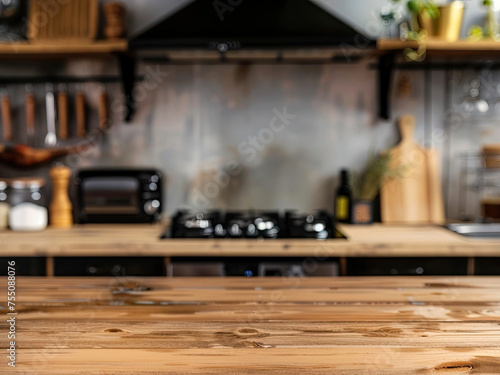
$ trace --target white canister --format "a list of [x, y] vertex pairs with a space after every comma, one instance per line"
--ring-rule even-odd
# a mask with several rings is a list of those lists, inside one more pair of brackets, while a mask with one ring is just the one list
[[7, 228], [8, 224], [9, 212], [10, 206], [7, 201], [7, 183], [4, 181], [0, 181], [0, 230], [3, 230]]
[[9, 214], [9, 226], [12, 230], [19, 231], [38, 231], [46, 228], [48, 219], [48, 211], [45, 205], [45, 201], [43, 193], [43, 189], [45, 184], [45, 180], [34, 178], [35, 179], [24, 178], [22, 179], [15, 179], [10, 182], [9, 199], [11, 206]]

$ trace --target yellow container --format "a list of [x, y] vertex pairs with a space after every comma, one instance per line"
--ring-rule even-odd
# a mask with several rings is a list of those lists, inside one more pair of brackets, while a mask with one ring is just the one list
[[464, 10], [464, 3], [461, 1], [454, 1], [444, 6], [439, 7], [440, 13], [438, 27], [438, 38], [451, 42], [459, 39], [463, 16]]
[[439, 7], [440, 14], [438, 18], [433, 19], [425, 13], [421, 13], [418, 18], [419, 26], [427, 31], [429, 37], [437, 38], [451, 42], [459, 40], [464, 10], [464, 3], [461, 1], [454, 1]]

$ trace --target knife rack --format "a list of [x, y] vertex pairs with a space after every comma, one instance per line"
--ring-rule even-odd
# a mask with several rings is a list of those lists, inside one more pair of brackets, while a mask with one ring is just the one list
[[[3, 120], [0, 126], [0, 142], [12, 145], [18, 143], [36, 147], [46, 147], [44, 139], [49, 131], [46, 105], [47, 83], [52, 84], [57, 104], [55, 108], [57, 141], [59, 146], [70, 146], [78, 140], [98, 138], [102, 138], [102, 134], [98, 135], [97, 130], [104, 131], [119, 119], [108, 110], [108, 105], [113, 102], [107, 99], [107, 94], [112, 94], [111, 99], [119, 95], [116, 90], [117, 84], [121, 82], [120, 77], [113, 75], [96, 76], [79, 77], [61, 76], [11, 77], [0, 77], [0, 82], [3, 88], [2, 102], [6, 100], [12, 103], [7, 109], [6, 105], [0, 106], [2, 118], [11, 118], [10, 122]], [[83, 83], [113, 84], [113, 89], [100, 90], [98, 85], [83, 87]], [[30, 103], [28, 103], [28, 93], [30, 97]], [[30, 90], [24, 87], [30, 85]], [[108, 117], [112, 115], [113, 119]]]

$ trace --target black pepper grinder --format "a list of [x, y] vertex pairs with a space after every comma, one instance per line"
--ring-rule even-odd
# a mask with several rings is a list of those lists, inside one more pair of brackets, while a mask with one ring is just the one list
[[335, 217], [338, 222], [345, 223], [351, 223], [352, 195], [352, 191], [349, 182], [349, 173], [347, 169], [342, 169], [340, 176], [340, 184], [336, 191], [335, 200]]

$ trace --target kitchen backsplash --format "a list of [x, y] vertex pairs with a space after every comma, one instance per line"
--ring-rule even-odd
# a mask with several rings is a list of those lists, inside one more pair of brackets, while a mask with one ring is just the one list
[[[137, 111], [132, 124], [123, 124], [118, 120], [123, 114], [119, 84], [107, 84], [113, 126], [103, 140], [97, 139], [98, 146], [86, 154], [68, 158], [65, 162], [74, 167], [103, 166], [153, 166], [162, 169], [166, 176], [167, 213], [171, 213], [179, 207], [215, 207], [223, 209], [262, 208], [278, 209], [293, 208], [304, 209], [323, 208], [332, 209], [334, 191], [339, 170], [344, 167], [360, 172], [372, 151], [379, 151], [393, 145], [398, 139], [395, 121], [380, 121], [377, 116], [376, 71], [369, 68], [371, 60], [356, 64], [316, 65], [142, 65], [139, 70], [146, 79], [136, 87]], [[465, 115], [460, 104], [473, 78], [479, 76], [473, 72], [454, 72], [449, 82], [443, 72], [425, 73], [421, 71], [403, 72], [395, 75], [392, 106], [394, 118], [401, 113], [413, 113], [417, 119], [416, 139], [422, 144], [438, 148], [442, 154], [444, 187], [449, 218], [458, 216], [458, 154], [465, 151], [479, 151], [481, 143], [500, 142], [500, 129], [493, 118]], [[68, 74], [113, 72], [115, 67], [91, 62], [73, 63], [60, 71]], [[96, 94], [100, 85], [85, 84], [92, 122], [96, 121]], [[445, 93], [447, 83], [452, 93], [451, 104], [456, 103], [453, 114], [448, 113]], [[16, 88], [14, 105], [22, 106], [22, 89]], [[1, 168], [2, 175], [34, 174]], [[495, 82], [494, 75], [484, 72], [483, 79]], [[40, 136], [43, 136], [45, 123], [42, 118]], [[24, 125], [20, 114], [15, 124]], [[425, 90], [424, 81], [430, 82], [429, 90]], [[490, 89], [488, 95], [497, 95]], [[401, 81], [401, 73], [407, 76]], [[46, 174], [45, 170], [36, 173]]]

